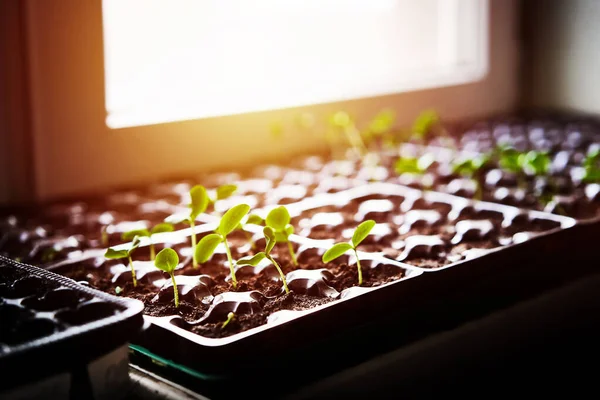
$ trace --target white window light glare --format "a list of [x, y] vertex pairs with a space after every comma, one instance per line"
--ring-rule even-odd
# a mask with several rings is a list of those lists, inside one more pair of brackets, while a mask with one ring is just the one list
[[103, 15], [107, 124], [111, 129], [275, 109], [346, 100], [470, 82], [481, 79], [487, 71], [488, 47], [488, 0], [233, 0], [103, 0]]

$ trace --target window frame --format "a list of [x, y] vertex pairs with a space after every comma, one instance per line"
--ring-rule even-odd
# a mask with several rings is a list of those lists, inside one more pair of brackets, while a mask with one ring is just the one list
[[481, 81], [459, 85], [312, 106], [112, 130], [106, 126], [104, 85], [101, 0], [26, 0], [25, 15], [31, 100], [32, 148], [35, 178], [32, 183], [38, 200], [44, 200], [76, 194], [99, 192], [109, 187], [129, 185], [186, 174], [196, 174], [208, 169], [233, 167], [263, 160], [271, 160], [324, 149], [324, 144], [312, 136], [290, 130], [284, 141], [271, 141], [268, 127], [273, 120], [291, 121], [300, 112], [307, 110], [324, 116], [342, 108], [366, 119], [385, 106], [398, 110], [398, 124], [406, 125], [423, 109], [433, 107], [448, 121], [510, 111], [517, 104], [518, 28], [518, 0], [489, 0], [489, 72]]

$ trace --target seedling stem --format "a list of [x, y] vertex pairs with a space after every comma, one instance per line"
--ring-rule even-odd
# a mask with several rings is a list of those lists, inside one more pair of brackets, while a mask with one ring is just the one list
[[236, 288], [237, 286], [237, 278], [236, 280], [234, 265], [230, 249], [227, 242], [226, 237], [223, 241], [225, 248], [228, 260], [230, 267], [230, 271], [232, 282], [233, 287]]
[[135, 288], [137, 285], [136, 273], [134, 268], [132, 259], [130, 255], [128, 255], [128, 259], [130, 268], [131, 268], [133, 285]]
[[222, 324], [222, 329], [223, 329], [235, 318], [235, 314], [233, 312], [229, 312], [227, 316], [227, 320]]

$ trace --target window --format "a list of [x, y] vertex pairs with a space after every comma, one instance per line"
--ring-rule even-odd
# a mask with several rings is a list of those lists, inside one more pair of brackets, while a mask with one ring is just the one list
[[486, 0], [225, 0], [221, 1], [197, 0], [102, 0], [107, 122], [109, 128], [120, 128], [338, 101], [469, 82], [482, 78], [487, 71], [488, 16]]

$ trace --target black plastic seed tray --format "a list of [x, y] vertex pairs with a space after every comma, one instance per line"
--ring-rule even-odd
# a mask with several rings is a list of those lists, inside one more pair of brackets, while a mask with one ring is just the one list
[[[353, 287], [342, 292], [336, 301], [306, 311], [282, 311], [271, 315], [265, 325], [224, 338], [207, 338], [193, 332], [193, 326], [178, 316], [148, 317], [152, 324], [150, 331], [139, 343], [147, 349], [175, 362], [203, 370], [244, 369], [243, 365], [256, 363], [256, 357], [275, 360], [281, 353], [306, 346], [358, 325], [370, 324], [390, 314], [424, 323], [420, 318], [431, 317], [441, 306], [448, 307], [455, 300], [460, 304], [470, 291], [486, 288], [487, 293], [480, 293], [481, 305], [487, 301], [505, 304], [515, 300], [517, 295], [533, 293], [562, 279], [578, 275], [577, 271], [566, 272], [559, 255], [567, 253], [566, 248], [576, 249], [577, 231], [575, 221], [571, 218], [495, 204], [469, 200], [441, 193], [427, 192], [387, 183], [375, 183], [332, 194], [321, 194], [287, 205], [295, 226], [299, 226], [299, 234], [290, 238], [299, 245], [298, 256], [319, 259], [333, 241], [347, 240], [357, 222], [372, 217], [378, 224], [361, 246], [359, 254], [363, 268], [374, 268], [385, 264], [404, 270], [403, 278], [377, 287]], [[210, 311], [226, 313], [227, 300], [214, 302]], [[253, 304], [259, 307], [259, 300], [250, 298], [237, 302], [251, 312]], [[357, 263], [353, 256], [344, 255], [341, 260], [354, 269]], [[530, 265], [523, 260], [534, 255], [538, 261]], [[416, 237], [424, 243], [405, 243]], [[216, 364], [207, 362], [216, 358], [224, 362]], [[269, 208], [255, 211], [262, 216]], [[425, 313], [420, 317], [414, 317], [419, 310]], [[436, 221], [431, 220], [431, 212], [435, 212]], [[491, 286], [484, 280], [492, 280]]]
[[143, 327], [143, 304], [136, 300], [116, 297], [81, 285], [71, 280], [53, 273], [0, 256], [0, 377], [0, 398], [107, 398], [117, 393], [127, 380], [128, 351], [126, 345]]

